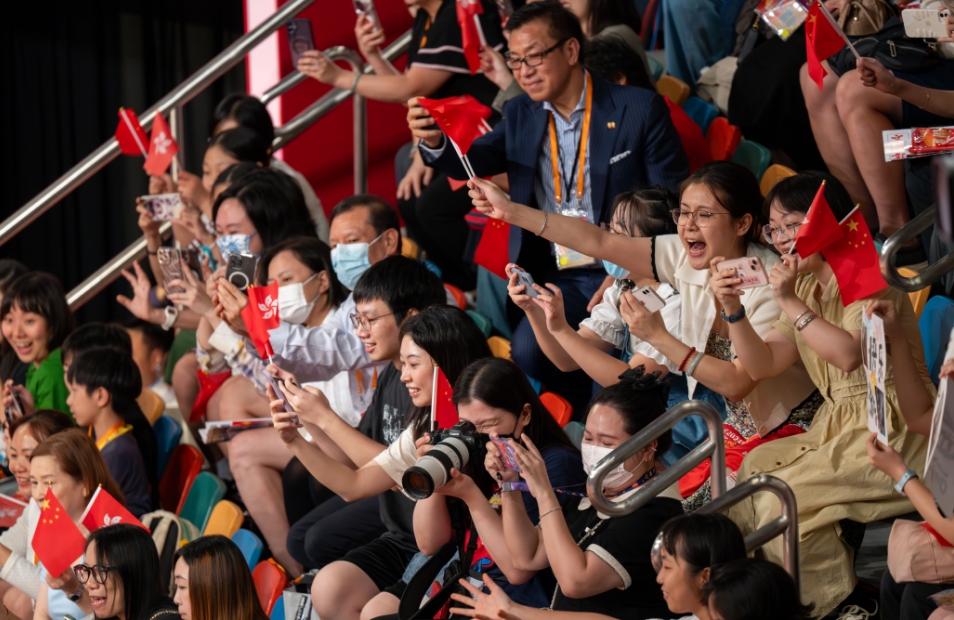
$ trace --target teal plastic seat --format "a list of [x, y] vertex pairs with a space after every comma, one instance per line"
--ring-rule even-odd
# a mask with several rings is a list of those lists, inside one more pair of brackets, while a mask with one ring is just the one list
[[647, 59], [649, 67], [651, 71], [654, 82], [659, 80], [664, 73], [664, 69], [663, 65], [651, 56], [647, 55]]
[[755, 174], [757, 179], [761, 179], [771, 163], [771, 152], [765, 147], [759, 143], [748, 140], [743, 140], [736, 149], [732, 159], [733, 162], [746, 167]]
[[683, 109], [701, 128], [704, 135], [713, 120], [719, 116], [719, 111], [716, 106], [696, 96], [690, 96], [683, 105]]
[[153, 429], [156, 437], [158, 450], [157, 459], [157, 475], [161, 479], [169, 460], [170, 455], [176, 446], [180, 442], [182, 435], [182, 428], [174, 419], [164, 415], [154, 422]]
[[585, 428], [582, 423], [575, 421], [571, 421], [564, 426], [564, 430], [567, 435], [575, 446], [579, 449], [581, 445]]
[[263, 544], [260, 538], [251, 531], [244, 529], [239, 529], [232, 535], [231, 540], [238, 546], [251, 570], [258, 564], [263, 548]]
[[214, 507], [225, 496], [226, 486], [219, 478], [208, 472], [203, 471], [198, 474], [193, 482], [179, 517], [186, 519], [197, 527], [200, 532], [204, 530]]
[[483, 334], [485, 338], [489, 338], [492, 332], [493, 326], [489, 318], [486, 317], [473, 310], [466, 310], [467, 313], [474, 321]]
[[284, 597], [279, 597], [275, 602], [274, 606], [270, 615], [270, 620], [285, 620], [284, 603]]

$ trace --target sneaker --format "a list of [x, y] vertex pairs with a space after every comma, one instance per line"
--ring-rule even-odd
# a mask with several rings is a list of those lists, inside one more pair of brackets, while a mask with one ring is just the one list
[[870, 612], [857, 605], [846, 606], [841, 610], [841, 614], [838, 618], [838, 620], [868, 620], [877, 616], [878, 610], [878, 606], [875, 602], [875, 610]]

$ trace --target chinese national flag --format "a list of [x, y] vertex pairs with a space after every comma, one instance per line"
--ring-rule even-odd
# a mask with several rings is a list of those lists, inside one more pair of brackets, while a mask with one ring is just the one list
[[486, 121], [490, 116], [491, 110], [469, 95], [464, 95], [437, 100], [425, 98], [419, 98], [418, 103], [427, 110], [441, 130], [452, 140], [456, 143], [462, 154], [466, 154], [474, 141], [491, 129]]
[[825, 194], [826, 183], [823, 181], [809, 209], [803, 222], [797, 232], [795, 240], [795, 248], [800, 257], [807, 257], [823, 249], [842, 238], [844, 234], [827, 201]]
[[505, 268], [508, 262], [509, 254], [509, 242], [510, 224], [494, 218], [488, 218], [474, 255], [474, 262], [506, 281], [508, 277]]
[[483, 10], [480, 0], [457, 0], [456, 5], [457, 22], [461, 30], [462, 42], [465, 58], [468, 64], [471, 75], [475, 75], [479, 71], [480, 65], [479, 51], [481, 46], [484, 42], [477, 15], [482, 14]]
[[81, 519], [81, 523], [91, 532], [102, 527], [123, 523], [139, 526], [148, 531], [146, 527], [121, 504], [100, 486], [95, 491]]
[[815, 2], [811, 7], [805, 24], [806, 32], [807, 68], [809, 75], [822, 91], [823, 87], [823, 80], [827, 73], [821, 63], [842, 49], [845, 45], [846, 41], [844, 33], [831, 18], [829, 13], [823, 9], [819, 3]]
[[146, 160], [143, 167], [146, 172], [153, 176], [160, 176], [165, 173], [179, 149], [177, 142], [173, 139], [168, 126], [162, 115], [157, 113], [152, 128], [152, 135]]
[[878, 254], [869, 229], [859, 209], [856, 208], [840, 225], [844, 234], [842, 238], [822, 250], [822, 254], [832, 267], [840, 289], [843, 306], [847, 306], [855, 301], [871, 296], [887, 287], [880, 270]]
[[140, 124], [136, 113], [130, 109], [120, 108], [118, 115], [120, 120], [115, 133], [115, 137], [119, 144], [122, 153], [126, 155], [138, 155], [147, 156], [147, 147], [148, 139], [145, 131]]
[[269, 330], [280, 327], [278, 307], [278, 286], [277, 281], [270, 285], [247, 288], [249, 304], [242, 310], [241, 314], [250, 337], [263, 359], [271, 358], [274, 354], [269, 339]]
[[459, 417], [457, 409], [453, 402], [453, 390], [448, 380], [440, 368], [436, 364], [434, 370], [432, 406], [432, 418], [436, 423], [438, 429], [447, 429], [452, 427], [459, 421]]
[[32, 539], [33, 550], [51, 576], [58, 577], [72, 565], [85, 551], [86, 539], [52, 492], [49, 487], [41, 506], [41, 514]]

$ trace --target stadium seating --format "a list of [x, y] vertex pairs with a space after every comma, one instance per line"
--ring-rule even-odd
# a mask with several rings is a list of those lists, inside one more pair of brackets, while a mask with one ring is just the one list
[[225, 484], [212, 473], [202, 471], [196, 476], [190, 488], [184, 505], [179, 516], [193, 523], [201, 532], [205, 529], [214, 507], [224, 496], [226, 489]]
[[157, 462], [157, 473], [161, 480], [172, 452], [179, 443], [182, 436], [182, 429], [181, 425], [171, 418], [167, 416], [160, 416], [153, 425], [153, 429], [156, 436], [158, 449]]
[[261, 540], [257, 535], [250, 531], [245, 529], [239, 529], [231, 536], [231, 540], [237, 545], [248, 563], [250, 571], [256, 566], [263, 551], [263, 544]]
[[236, 504], [228, 500], [223, 499], [217, 503], [213, 509], [206, 525], [203, 531], [203, 535], [221, 535], [231, 538], [239, 529], [244, 521], [245, 516], [243, 510]]
[[160, 503], [163, 510], [174, 512], [177, 516], [181, 513], [190, 489], [193, 482], [203, 466], [204, 458], [201, 452], [197, 448], [187, 445], [179, 445], [172, 452], [168, 464], [160, 482]]

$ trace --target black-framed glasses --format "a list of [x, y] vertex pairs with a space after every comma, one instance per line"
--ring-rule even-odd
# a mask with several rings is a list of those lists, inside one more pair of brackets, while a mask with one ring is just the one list
[[604, 222], [600, 222], [600, 228], [604, 231], [614, 235], [631, 236], [627, 233], [616, 228], [610, 223]]
[[390, 313], [373, 317], [366, 317], [357, 313], [351, 313], [349, 316], [354, 329], [358, 329], [359, 327], [366, 331], [370, 331], [373, 323], [378, 320], [394, 314], [395, 313]]
[[763, 236], [770, 245], [776, 244], [774, 240], [776, 235], [781, 236], [784, 241], [794, 240], [797, 234], [798, 228], [804, 223], [800, 222], [798, 223], [786, 223], [779, 227], [774, 227], [770, 225], [764, 225], [762, 230]]
[[511, 56], [509, 52], [505, 55], [505, 60], [508, 67], [513, 71], [518, 71], [522, 63], [532, 68], [540, 66], [544, 62], [545, 57], [565, 43], [570, 38], [563, 38], [549, 48], [541, 52], [529, 55], [523, 58]]
[[107, 580], [110, 571], [117, 571], [118, 567], [105, 566], [99, 565], [89, 566], [84, 564], [80, 564], [73, 567], [74, 573], [79, 583], [86, 584], [92, 576], [95, 581], [100, 584], [105, 584]]
[[700, 229], [708, 226], [711, 217], [723, 215], [732, 215], [729, 213], [716, 213], [699, 210], [693, 212], [677, 209], [673, 209], [671, 212], [673, 220], [678, 226], [683, 226], [687, 225], [690, 217]]

